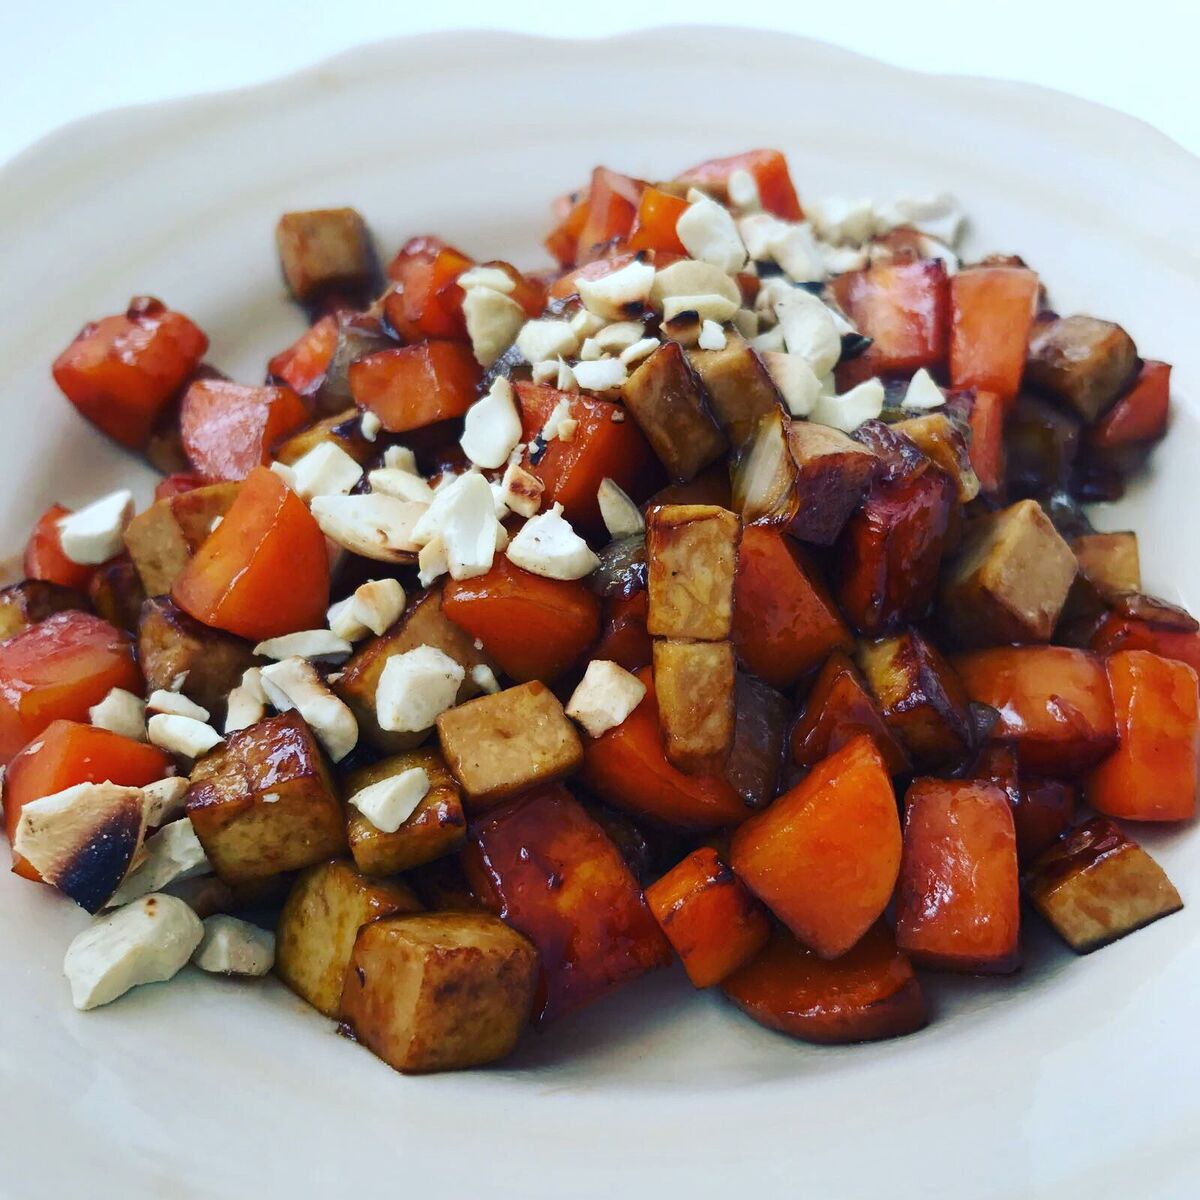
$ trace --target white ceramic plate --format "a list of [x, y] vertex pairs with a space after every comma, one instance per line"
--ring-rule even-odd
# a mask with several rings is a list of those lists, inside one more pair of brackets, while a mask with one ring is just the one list
[[[885, 1195], [933, 1200], [1195, 1196], [1200, 1041], [1194, 1033], [1194, 997], [1200, 985], [1200, 903], [1088, 959], [1074, 960], [1031, 920], [1026, 969], [1011, 981], [937, 981], [930, 1029], [898, 1042], [846, 1049], [808, 1048], [767, 1032], [669, 972], [644, 981], [528, 1043], [504, 1068], [418, 1080], [396, 1076], [277, 985], [246, 987], [195, 976], [140, 990], [103, 1011], [75, 1014], [59, 969], [64, 946], [86, 919], [50, 892], [0, 877], [0, 1191], [13, 1196], [484, 1195], [499, 1197], [805, 1196], [825, 1200]], [[1042, 272], [1060, 309], [1093, 311], [1126, 324], [1146, 354], [1176, 363], [1176, 425], [1148, 480], [1101, 524], [1139, 529], [1149, 585], [1170, 597], [1200, 600], [1200, 557], [1195, 540], [1200, 288], [1200, 162], [1142, 124], [1090, 104], [1026, 86], [916, 75], [788, 36], [721, 30], [666, 30], [575, 44], [485, 33], [378, 44], [264, 88], [100, 116], [62, 130], [0, 174], [1, 379], [7, 408], [0, 541], [18, 550], [32, 519], [54, 498], [73, 503], [140, 470], [75, 417], [49, 381], [50, 360], [86, 319], [120, 309], [132, 293], [157, 293], [195, 318], [212, 336], [211, 360], [249, 382], [302, 325], [282, 294], [270, 235], [280, 211], [347, 202], [364, 210], [385, 252], [411, 232], [437, 231], [470, 251], [538, 263], [549, 197], [579, 182], [597, 160], [649, 177], [760, 143], [785, 148], [802, 194], [876, 194], [952, 188], [973, 216], [976, 248], [1017, 250]], [[1200, 839], [1189, 832], [1148, 839], [1189, 901], [1200, 897]]]

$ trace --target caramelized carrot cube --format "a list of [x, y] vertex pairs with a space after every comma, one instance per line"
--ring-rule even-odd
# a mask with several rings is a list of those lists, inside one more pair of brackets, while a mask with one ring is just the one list
[[252, 470], [220, 525], [198, 549], [173, 584], [172, 597], [178, 606], [200, 622], [257, 641], [291, 632], [323, 627], [329, 600], [329, 566], [324, 536], [302, 500], [273, 472], [262, 466]]
[[643, 900], [640, 888], [616, 847], [565, 788], [551, 787], [530, 793], [472, 823], [463, 862], [471, 886], [488, 908], [532, 941], [539, 952], [540, 976], [534, 1008], [540, 1024], [579, 1008], [640, 975], [670, 962], [671, 950]]
[[328, 314], [313, 324], [291, 345], [271, 358], [268, 364], [268, 375], [301, 396], [311, 396], [321, 387], [338, 342], [339, 332], [337, 317]]
[[604, 600], [601, 635], [591, 657], [596, 659], [612, 661], [632, 672], [650, 664], [652, 655], [651, 639], [646, 626], [648, 611], [648, 594], [644, 588], [629, 595], [615, 595]]
[[771, 149], [757, 149], [723, 158], [708, 160], [681, 173], [677, 178], [678, 182], [713, 191], [719, 196], [725, 195], [730, 176], [737, 170], [747, 171], [754, 179], [764, 210], [788, 221], [799, 221], [803, 219], [803, 212], [790, 176], [785, 156], [780, 151]]
[[800, 940], [824, 958], [836, 958], [851, 948], [881, 916], [892, 896], [900, 867], [901, 834], [895, 797], [883, 760], [870, 738], [860, 735], [817, 765], [802, 782], [739, 827], [731, 842], [730, 863], [746, 884]]
[[973, 778], [987, 779], [1001, 787], [1007, 795], [1014, 819], [1019, 865], [1024, 866], [1032, 862], [1048, 849], [1074, 821], [1076, 802], [1076, 789], [1071, 785], [1055, 779], [1022, 776], [1019, 771], [1015, 749], [1009, 744], [995, 743], [985, 747], [974, 768]]
[[442, 608], [447, 617], [483, 644], [483, 651], [512, 679], [522, 683], [534, 679], [550, 682], [574, 665], [598, 636], [600, 624], [600, 602], [582, 581], [548, 579], [525, 571], [498, 555], [491, 569], [483, 575], [460, 581], [448, 580], [443, 591]]
[[920, 984], [908, 959], [898, 951], [891, 930], [880, 921], [848, 953], [833, 961], [827, 961], [778, 929], [762, 952], [722, 983], [723, 993], [757, 1023], [804, 1041], [822, 1044], [843, 1044], [879, 1040], [914, 1033], [926, 1024], [926, 1008]]
[[40, 580], [76, 590], [86, 591], [95, 572], [95, 567], [75, 563], [63, 553], [58, 525], [59, 521], [70, 514], [71, 510], [57, 504], [48, 508], [35, 524], [24, 553], [23, 566], [25, 576], [30, 579]]
[[586, 215], [578, 236], [576, 262], [586, 262], [602, 253], [612, 241], [623, 241], [628, 237], [635, 219], [642, 185], [635, 180], [599, 165], [593, 171], [589, 188]]
[[1039, 281], [1035, 272], [1019, 267], [997, 266], [971, 268], [955, 275], [950, 284], [951, 318], [949, 357], [951, 383], [956, 387], [974, 387], [999, 394], [1008, 403], [1019, 391], [1039, 290]]
[[384, 297], [383, 308], [388, 324], [405, 340], [414, 342], [429, 338], [466, 341], [467, 333], [462, 308], [464, 292], [457, 282], [459, 276], [474, 264], [470, 258], [435, 238], [416, 238], [409, 241], [389, 266], [388, 273], [396, 284]]
[[573, 267], [577, 259], [579, 235], [588, 219], [588, 195], [585, 187], [580, 192], [559, 196], [551, 208], [557, 223], [544, 240], [543, 244], [552, 256], [564, 267]]
[[905, 798], [904, 850], [897, 895], [896, 942], [919, 966], [974, 973], [1008, 973], [1019, 965], [1020, 894], [1014, 822], [1007, 797], [1000, 787], [983, 781], [918, 779], [911, 785]]
[[469, 346], [447, 342], [423, 342], [415, 345], [378, 351], [358, 359], [349, 368], [350, 388], [357, 407], [374, 412], [388, 432], [407, 432], [443, 421], [464, 416], [476, 397], [481, 371]]
[[1090, 448], [1100, 450], [1114, 450], [1160, 440], [1166, 432], [1169, 408], [1171, 365], [1160, 361], [1146, 360], [1130, 389], [1118, 399], [1105, 415], [1084, 433], [1085, 444]]
[[1084, 785], [1087, 799], [1094, 809], [1106, 815], [1131, 820], [1188, 820], [1196, 813], [1197, 756], [1200, 751], [1200, 697], [1196, 673], [1190, 666], [1141, 650], [1119, 651], [1108, 658], [1105, 667], [1112, 691], [1119, 741], [1113, 753], [1090, 772]]
[[634, 223], [627, 243], [631, 250], [663, 250], [684, 256], [688, 253], [676, 233], [676, 223], [688, 206], [686, 200], [648, 185], [641, 195]]
[[0, 644], [0, 763], [5, 763], [56, 720], [87, 721], [88, 711], [115, 687], [141, 694], [142, 679], [134, 660], [131, 638], [104, 621], [84, 612], [70, 611], [55, 614]]
[[1120, 649], [1149, 651], [1162, 657], [1187, 664], [1200, 674], [1200, 632], [1167, 628], [1147, 621], [1109, 613], [1093, 633], [1090, 644], [1092, 650], [1102, 653], [1110, 653]]
[[221, 380], [201, 380], [192, 384], [184, 395], [180, 420], [184, 448], [194, 472], [213, 482], [242, 480], [256, 467], [270, 462], [273, 444], [309, 421], [308, 411], [296, 393], [286, 387], [248, 387]]
[[183, 314], [168, 310], [159, 300], [143, 297], [132, 300], [126, 314], [108, 317], [86, 326], [56, 360], [52, 368], [55, 382], [81, 414], [114, 440], [132, 449], [144, 449], [157, 418], [196, 368], [209, 345], [206, 335]]
[[969, 452], [971, 465], [979, 481], [981, 492], [989, 501], [998, 501], [1003, 495], [1006, 476], [1006, 450], [1004, 440], [1004, 420], [1006, 403], [998, 393], [976, 389], [968, 420], [971, 433]]
[[757, 955], [770, 937], [770, 921], [764, 909], [711, 847], [695, 850], [647, 889], [644, 897], [660, 927], [678, 954], [693, 985], [701, 989], [716, 984]]

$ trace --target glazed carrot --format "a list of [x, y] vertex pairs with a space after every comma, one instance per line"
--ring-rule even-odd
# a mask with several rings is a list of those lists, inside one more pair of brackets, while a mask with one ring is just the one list
[[271, 358], [268, 364], [268, 374], [301, 396], [309, 396], [317, 390], [323, 381], [338, 342], [338, 321], [334, 315], [323, 316], [311, 326], [291, 345]]
[[635, 180], [604, 167], [596, 167], [593, 171], [589, 188], [586, 216], [578, 236], [576, 262], [585, 262], [602, 254], [610, 242], [622, 241], [628, 237], [635, 218], [642, 185]]
[[1093, 633], [1089, 648], [1101, 653], [1110, 653], [1119, 649], [1149, 651], [1162, 657], [1185, 663], [1200, 673], [1200, 632], [1169, 629], [1149, 622], [1109, 613]]
[[723, 158], [708, 160], [681, 173], [677, 178], [677, 182], [723, 190], [735, 170], [747, 171], [755, 181], [763, 210], [789, 221], [803, 220], [803, 212], [790, 176], [786, 159], [780, 151], [771, 149], [757, 149]]
[[141, 694], [142, 682], [129, 637], [106, 622], [85, 612], [70, 611], [55, 614], [0, 644], [0, 763], [5, 763], [57, 719], [86, 720], [90, 707], [97, 705], [114, 686]]
[[701, 989], [716, 984], [758, 954], [770, 936], [770, 922], [764, 909], [710, 846], [694, 851], [645, 890], [645, 899], [662, 930], [678, 954], [693, 985]]
[[880, 921], [845, 955], [833, 961], [825, 960], [779, 929], [759, 956], [724, 981], [721, 989], [744, 1013], [763, 1025], [805, 1041], [823, 1044], [843, 1044], [903, 1036], [926, 1025], [926, 1009], [920, 985], [908, 959], [898, 951], [891, 930]]
[[1032, 863], [1053, 844], [1073, 824], [1076, 805], [1076, 788], [1062, 781], [1019, 773], [1016, 749], [1008, 743], [993, 743], [983, 748], [973, 771], [974, 778], [991, 780], [1005, 791], [1013, 815], [1019, 865], [1023, 868]]
[[498, 555], [491, 569], [483, 575], [460, 581], [448, 580], [443, 591], [442, 611], [457, 625], [483, 643], [483, 651], [508, 675], [518, 682], [533, 680], [552, 681], [576, 663], [599, 634], [600, 603], [582, 580], [556, 580], [534, 575], [515, 566], [506, 557]]
[[552, 208], [557, 223], [542, 243], [563, 268], [573, 267], [576, 262], [580, 233], [588, 219], [588, 203], [587, 188], [579, 192], [558, 197]]
[[896, 906], [896, 944], [918, 964], [940, 969], [978, 973], [1007, 973], [1019, 965], [1020, 902], [1015, 831], [1008, 798], [998, 786], [982, 781], [917, 779], [905, 796], [904, 848]]
[[201, 622], [256, 641], [290, 632], [323, 627], [329, 600], [329, 569], [325, 538], [302, 500], [271, 470], [258, 466], [248, 476], [220, 525], [202, 544], [174, 583], [172, 596], [178, 606]]
[[50, 507], [35, 524], [24, 553], [23, 566], [25, 576], [30, 579], [41, 580], [82, 591], [86, 591], [95, 572], [95, 567], [78, 564], [67, 558], [62, 550], [58, 522], [72, 511], [58, 504]]
[[585, 739], [583, 780], [595, 794], [617, 808], [652, 821], [691, 830], [705, 830], [742, 821], [750, 813], [738, 792], [720, 775], [688, 775], [676, 769], [666, 759], [651, 668], [646, 667], [636, 673], [648, 690], [639, 707], [621, 724], [596, 739]]
[[458, 277], [474, 264], [470, 258], [436, 238], [413, 238], [407, 243], [388, 267], [388, 276], [396, 282], [384, 298], [384, 314], [390, 326], [406, 341], [416, 342], [426, 338], [466, 340], [467, 334], [462, 309], [464, 294], [457, 282]]
[[481, 371], [469, 346], [450, 342], [423, 342], [414, 345], [379, 351], [363, 356], [350, 366], [348, 375], [351, 392], [357, 406], [374, 412], [389, 432], [406, 432], [465, 415], [476, 397]]
[[197, 381], [190, 386], [184, 396], [180, 417], [184, 450], [194, 471], [210, 482], [243, 480], [255, 467], [269, 463], [273, 444], [309, 422], [309, 413], [297, 394], [288, 387], [248, 387], [216, 379]]
[[107, 317], [86, 326], [56, 360], [52, 369], [56, 383], [81, 414], [113, 439], [132, 449], [144, 449], [158, 416], [196, 368], [209, 345], [206, 335], [184, 315], [167, 310], [160, 301], [145, 297], [132, 300], [126, 314]]
[[976, 389], [969, 417], [971, 436], [969, 451], [971, 466], [979, 479], [981, 490], [987, 498], [994, 500], [1001, 498], [1005, 488], [1006, 450], [1003, 436], [1006, 402], [997, 393]]
[[685, 256], [686, 249], [680, 241], [676, 229], [678, 219], [688, 207], [686, 200], [648, 185], [641, 195], [635, 220], [628, 241], [629, 248], [634, 251], [645, 250], [663, 250]]
[[628, 596], [617, 595], [607, 598], [603, 604], [602, 632], [592, 654], [592, 658], [612, 661], [630, 671], [635, 671], [650, 664], [652, 656], [651, 640], [646, 627], [648, 611], [648, 593], [643, 589]]
[[[32, 801], [58, 792], [81, 783], [109, 781], [126, 786], [139, 787], [165, 777], [174, 765], [169, 756], [155, 747], [134, 741], [109, 731], [70, 720], [56, 720], [38, 734], [35, 739], [15, 755], [6, 770], [3, 798], [6, 833], [12, 843], [23, 807]], [[40, 875], [25, 859], [13, 852], [13, 871], [29, 879], [39, 879]]]
[[206, 481], [199, 476], [192, 473], [178, 472], [167, 476], [157, 483], [154, 490], [154, 500], [169, 499], [204, 486]]
[[1165, 362], [1146, 360], [1132, 386], [1098, 422], [1084, 432], [1086, 445], [1100, 449], [1115, 449], [1151, 442], [1162, 438], [1166, 431], [1169, 408], [1171, 366]]
[[1129, 820], [1188, 820], [1196, 813], [1197, 755], [1200, 750], [1200, 701], [1196, 673], [1190, 666], [1140, 650], [1116, 652], [1104, 663], [1112, 691], [1119, 741], [1116, 750], [1088, 774], [1084, 794], [1093, 808], [1106, 815]]
[[1007, 402], [1011, 402], [1019, 391], [1039, 289], [1037, 274], [1023, 267], [999, 266], [973, 268], [957, 273], [950, 282], [951, 324], [949, 355], [950, 380], [955, 387], [974, 387], [997, 393]]

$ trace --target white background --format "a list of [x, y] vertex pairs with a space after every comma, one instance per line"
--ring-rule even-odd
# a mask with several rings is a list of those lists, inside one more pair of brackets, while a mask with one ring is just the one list
[[[1200, 0], [772, 0], [739, 5], [711, 0], [575, 0], [571, 2], [412, 0], [142, 0], [0, 0], [5, 67], [0, 79], [0, 162], [65, 121], [105, 108], [249, 84], [314, 62], [355, 44], [401, 34], [467, 27], [502, 28], [564, 36], [596, 36], [665, 23], [731, 23], [783, 29], [838, 43], [902, 65], [938, 72], [974, 74], [1036, 82], [1097, 100], [1147, 120], [1192, 150], [1200, 153], [1200, 93], [1195, 62], [1200, 24]], [[654, 104], [686, 104], [686, 97], [657, 95], [654, 78], [646, 78], [647, 119], [653, 119]], [[767, 120], [750, 96], [730, 96], [730, 104], [745, 104], [748, 131]], [[604, 105], [604, 79], [580, 79], [599, 107]]]

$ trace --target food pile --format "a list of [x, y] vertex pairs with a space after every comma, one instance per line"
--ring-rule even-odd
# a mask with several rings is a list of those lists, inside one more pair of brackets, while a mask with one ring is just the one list
[[69, 946], [64, 967], [77, 1008], [93, 1008], [192, 963], [214, 974], [277, 977], [396, 1069], [420, 1072], [475, 1066], [504, 1057], [530, 1022], [543, 1026], [678, 958], [695, 988], [716, 987], [753, 1020], [811, 1042], [850, 1042], [908, 1034], [926, 1023], [922, 972], [1008, 973], [1021, 965], [1022, 900], [1083, 954], [1180, 908], [1180, 895], [1124, 822], [1189, 821], [1196, 807], [1200, 628], [1188, 613], [1142, 593], [1135, 533], [1094, 531], [1080, 502], [1115, 497], [1167, 428], [1170, 366], [1144, 358], [1118, 324], [1054, 311], [1037, 271], [1011, 255], [960, 262], [961, 215], [950, 198], [800, 205], [782, 154], [763, 149], [704, 164], [656, 184], [597, 167], [586, 187], [555, 202], [551, 271], [478, 261], [435, 237], [412, 238], [380, 272], [366, 223], [351, 209], [286, 213], [276, 231], [285, 281], [312, 323], [255, 384], [236, 383], [204, 361], [208, 338], [190, 318], [149, 297], [85, 327], [54, 363], [54, 380], [81, 415], [165, 475], [141, 512], [127, 490], [41, 516], [25, 551], [25, 580], [0, 592], [0, 756], [13, 869], [99, 915]]

